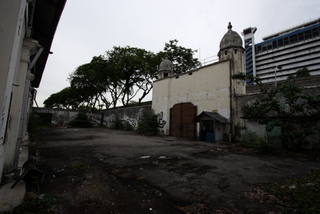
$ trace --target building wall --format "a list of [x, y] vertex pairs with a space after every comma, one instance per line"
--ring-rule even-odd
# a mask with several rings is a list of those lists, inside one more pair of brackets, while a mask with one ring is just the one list
[[[151, 104], [148, 103], [147, 105], [128, 107], [110, 109], [97, 112], [91, 112], [87, 113], [89, 119], [93, 125], [98, 126], [102, 123], [105, 127], [112, 127], [112, 122], [117, 115], [122, 121], [126, 121], [130, 123], [135, 130], [137, 128], [139, 119], [143, 110], [147, 111], [151, 111]], [[76, 118], [78, 111], [61, 109], [39, 108], [32, 108], [32, 112], [39, 114], [41, 117], [41, 114], [52, 114], [51, 124], [57, 126], [61, 126], [66, 125], [72, 120]], [[161, 119], [158, 114], [158, 119], [161, 124]]]
[[[286, 80], [288, 75], [293, 74], [298, 70], [304, 67], [308, 68], [311, 75], [320, 75], [320, 63], [319, 59], [320, 55], [320, 19], [293, 28], [270, 36], [264, 39], [264, 41], [255, 45], [256, 76], [261, 78], [262, 82], [267, 82], [274, 81], [275, 77], [279, 80]], [[276, 66], [281, 66], [281, 70], [276, 70]]]
[[11, 106], [10, 111], [9, 121], [7, 130], [6, 151], [4, 166], [4, 172], [5, 174], [13, 172], [18, 166], [18, 156], [22, 139], [24, 135], [24, 128], [26, 124], [25, 122], [27, 117], [25, 109], [30, 103], [29, 93], [30, 83], [30, 75], [30, 70], [28, 69], [28, 65], [30, 61], [30, 55], [38, 43], [34, 40], [28, 39], [23, 42], [23, 47], [21, 52], [21, 56], [19, 66], [16, 71], [13, 83], [12, 94]]
[[[0, 47], [1, 52], [0, 59], [0, 99], [1, 116], [0, 125], [0, 176], [2, 176], [5, 160], [5, 156], [10, 158], [12, 155], [11, 153], [16, 149], [14, 143], [8, 143], [8, 132], [11, 128], [15, 129], [15, 127], [11, 126], [13, 118], [10, 115], [11, 106], [14, 94], [13, 87], [15, 74], [19, 72], [21, 54], [25, 32], [25, 16], [26, 0], [20, 0], [14, 1], [8, 0], [2, 0], [0, 6], [0, 42], [1, 40]], [[19, 120], [21, 118], [14, 118], [15, 120]], [[9, 144], [8, 151], [6, 149]]]
[[168, 135], [169, 133], [170, 109], [176, 104], [190, 102], [195, 106], [197, 106], [197, 115], [203, 111], [210, 111], [217, 110], [219, 114], [229, 119], [230, 119], [230, 60], [227, 60], [202, 67], [197, 70], [155, 81], [153, 84], [153, 96], [152, 109], [154, 109], [157, 114], [161, 115], [161, 120], [165, 123], [161, 129], [163, 134]]

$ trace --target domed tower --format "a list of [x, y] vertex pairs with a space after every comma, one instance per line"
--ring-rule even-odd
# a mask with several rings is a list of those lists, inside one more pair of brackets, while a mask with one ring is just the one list
[[240, 36], [237, 32], [233, 31], [232, 28], [231, 22], [229, 22], [228, 26], [228, 30], [221, 40], [220, 45], [220, 50], [218, 54], [219, 58], [219, 61], [224, 61], [222, 60], [230, 59], [234, 58], [234, 55], [239, 53], [240, 55], [244, 53], [244, 50], [242, 44], [242, 40]]
[[232, 26], [230, 21], [228, 25], [228, 30], [221, 40], [220, 45], [220, 50], [218, 54], [219, 58], [219, 61], [230, 60], [230, 71], [229, 69], [230, 74], [229, 79], [230, 77], [230, 84], [231, 106], [230, 112], [231, 114], [231, 127], [230, 131], [233, 136], [239, 136], [241, 128], [239, 128], [244, 126], [244, 122], [240, 119], [240, 115], [238, 115], [237, 104], [237, 95], [245, 94], [246, 92], [245, 81], [236, 79], [232, 79], [232, 75], [240, 72], [245, 73], [245, 57], [242, 39], [238, 33], [232, 30]]
[[173, 63], [167, 58], [165, 59], [160, 63], [159, 70], [158, 79], [160, 79], [173, 76]]

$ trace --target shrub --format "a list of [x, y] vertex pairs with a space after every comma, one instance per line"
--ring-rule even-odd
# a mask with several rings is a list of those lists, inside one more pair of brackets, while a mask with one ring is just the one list
[[241, 139], [241, 146], [243, 146], [247, 148], [253, 148], [257, 154], [263, 154], [274, 153], [275, 149], [274, 150], [274, 145], [269, 141], [268, 141], [267, 137], [261, 137], [259, 136], [254, 132], [250, 130], [247, 130], [242, 134]]
[[69, 122], [69, 126], [70, 125], [73, 127], [92, 127], [92, 125], [86, 113], [87, 112], [81, 111], [77, 114], [76, 118]]
[[138, 122], [138, 126], [137, 131], [139, 133], [158, 133], [158, 125], [159, 127], [157, 116], [154, 112], [153, 110], [149, 111], [147, 111], [143, 110]]
[[133, 131], [134, 129], [134, 127], [127, 121], [125, 121], [124, 124], [124, 130], [129, 131]]
[[120, 119], [118, 115], [114, 116], [116, 117], [111, 121], [111, 128], [115, 129], [119, 129], [119, 130], [123, 129], [124, 125], [124, 122]]

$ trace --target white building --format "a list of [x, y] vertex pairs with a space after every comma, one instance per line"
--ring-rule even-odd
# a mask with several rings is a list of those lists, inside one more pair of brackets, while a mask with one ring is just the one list
[[243, 34], [245, 42], [246, 60], [246, 73], [261, 78], [262, 82], [269, 82], [277, 80], [283, 80], [287, 79], [288, 75], [296, 73], [300, 69], [304, 67], [308, 67], [311, 76], [320, 74], [320, 18], [271, 35], [263, 38], [263, 42], [255, 44], [254, 41], [254, 33], [257, 29], [252, 27], [243, 30], [242, 34]]
[[[206, 139], [201, 136], [206, 133], [211, 133], [215, 135], [215, 141], [223, 141], [223, 137], [236, 134], [237, 130], [241, 122], [236, 110], [237, 106], [235, 104], [236, 94], [245, 94], [245, 82], [240, 80], [232, 80], [232, 75], [244, 70], [244, 50], [242, 46], [242, 40], [238, 33], [234, 32], [229, 22], [228, 30], [220, 42], [219, 62], [204, 66], [198, 69], [177, 75], [173, 75], [172, 68], [172, 63], [166, 59], [160, 64], [159, 71], [159, 79], [153, 82], [153, 86], [152, 107], [158, 115], [159, 119], [162, 123], [161, 132], [166, 135], [170, 135], [180, 137], [195, 137], [200, 135], [200, 139]], [[198, 127], [196, 122], [201, 123]]]
[[51, 45], [62, 11], [67, 0], [0, 0], [0, 48], [1, 52], [0, 57], [0, 70], [1, 74], [0, 83], [0, 106], [1, 110], [0, 131], [0, 182], [3, 175], [12, 174], [16, 174], [19, 158], [20, 146], [25, 134], [28, 117], [28, 110], [31, 104], [37, 88], [40, 82], [50, 50]]

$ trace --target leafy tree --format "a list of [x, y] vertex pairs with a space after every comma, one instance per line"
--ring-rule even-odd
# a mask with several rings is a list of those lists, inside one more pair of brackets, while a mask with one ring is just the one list
[[139, 103], [149, 93], [152, 88], [152, 81], [155, 76], [156, 69], [158, 61], [155, 59], [155, 55], [151, 52], [147, 51], [143, 49], [126, 46], [127, 47], [114, 47], [112, 51], [107, 51], [104, 57], [108, 64], [107, 75], [110, 80], [108, 86], [107, 86], [112, 97], [114, 107], [119, 98], [124, 106], [128, 105], [131, 100], [135, 97], [140, 90], [144, 91], [142, 95], [139, 99]]
[[317, 125], [320, 119], [320, 95], [314, 96], [302, 93], [302, 88], [290, 82], [287, 82], [276, 87], [268, 89], [262, 87], [262, 92], [259, 98], [251, 105], [246, 105], [246, 110], [242, 111], [246, 113], [245, 117], [259, 118], [258, 122], [265, 125], [268, 132], [272, 131], [276, 127], [281, 127], [282, 136], [282, 141], [285, 148], [292, 150], [298, 150], [301, 146], [304, 140], [309, 136], [320, 133], [320, 129]]
[[44, 101], [44, 106], [48, 108], [56, 108], [73, 109], [77, 109], [80, 104], [82, 103], [82, 99], [79, 94], [79, 93], [74, 90], [74, 89], [70, 87], [67, 87], [61, 90], [62, 91], [49, 95], [51, 96]]
[[158, 117], [153, 110], [151, 111], [147, 111], [143, 110], [141, 115], [138, 121], [138, 125], [137, 132], [140, 133], [150, 133], [155, 134], [153, 133], [158, 133], [158, 128], [159, 124], [157, 119]]
[[178, 40], [174, 39], [175, 40], [170, 40], [169, 43], [165, 43], [165, 47], [164, 47], [163, 51], [159, 52], [158, 56], [163, 59], [168, 56], [168, 59], [172, 61], [173, 65], [173, 69], [175, 74], [183, 73], [195, 68], [199, 67], [201, 64], [198, 60], [197, 58], [193, 58], [193, 54], [198, 51], [197, 50], [193, 50], [189, 48], [181, 47], [183, 46], [178, 46]]
[[84, 64], [80, 66], [72, 73], [70, 75], [69, 79], [71, 86], [74, 90], [81, 98], [83, 102], [87, 104], [87, 106], [93, 109], [97, 106], [99, 107], [104, 106], [99, 102], [102, 101], [107, 108], [109, 103], [106, 97], [106, 84], [101, 77], [100, 72], [105, 69], [105, 64], [103, 60], [99, 57], [94, 57], [90, 63]]
[[308, 68], [306, 67], [304, 67], [300, 69], [294, 74], [290, 74], [288, 77], [288, 79], [290, 79], [299, 78], [306, 77], [310, 76], [310, 73]]
[[[106, 107], [104, 108], [116, 107], [119, 102], [126, 106], [139, 94], [138, 101], [139, 105], [145, 97], [150, 93], [153, 87], [153, 81], [156, 77], [158, 72], [157, 68], [163, 59], [167, 57], [174, 63], [174, 71], [177, 73], [185, 72], [200, 65], [199, 59], [193, 58], [194, 50], [182, 47], [177, 45], [178, 40], [173, 40], [165, 44], [164, 50], [156, 54], [144, 49], [126, 46], [127, 47], [113, 47], [113, 50], [108, 51], [103, 55], [93, 57], [90, 63], [81, 65], [73, 72], [69, 75], [70, 87], [65, 91], [56, 93], [51, 95], [46, 103], [47, 107], [59, 107], [76, 109], [81, 105], [92, 109]], [[107, 97], [111, 98], [110, 102]]]

